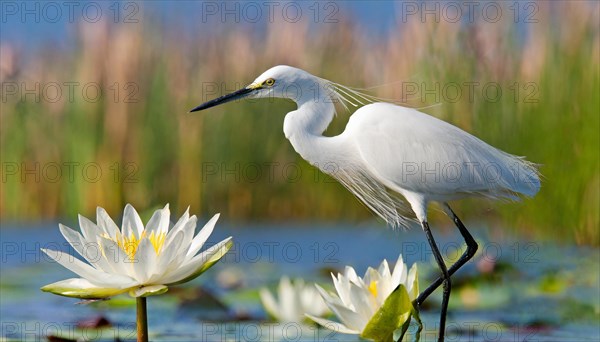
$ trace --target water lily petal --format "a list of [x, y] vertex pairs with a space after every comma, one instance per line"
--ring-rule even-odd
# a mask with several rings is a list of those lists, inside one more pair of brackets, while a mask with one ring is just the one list
[[83, 234], [84, 239], [91, 242], [96, 241], [96, 236], [101, 230], [96, 224], [88, 219], [88, 218], [81, 215], [77, 215], [77, 217], [79, 221], [79, 228], [81, 231], [82, 236]]
[[305, 284], [304, 280], [299, 278], [292, 280], [286, 276], [282, 276], [280, 280], [277, 290], [279, 294], [277, 299], [267, 288], [260, 288], [259, 295], [262, 303], [267, 313], [272, 317], [281, 322], [304, 322], [306, 319], [305, 314], [307, 313], [316, 316], [324, 315], [330, 311], [318, 291], [313, 284]]
[[281, 317], [279, 313], [280, 311], [276, 301], [274, 297], [271, 293], [270, 291], [265, 288], [261, 288], [259, 292], [259, 296], [264, 307], [269, 315], [277, 319], [277, 320], [281, 320]]
[[124, 212], [122, 223], [122, 234], [127, 237], [131, 237], [132, 235], [139, 239], [143, 232], [144, 226], [142, 221], [138, 213], [133, 206], [128, 203], [125, 207]]
[[382, 305], [386, 298], [390, 294], [391, 294], [397, 285], [398, 284], [392, 284], [391, 281], [391, 276], [385, 277], [382, 276], [377, 284], [377, 290], [378, 296], [377, 301], [379, 305]]
[[113, 271], [109, 273], [127, 275], [130, 277], [135, 279], [135, 273], [133, 268], [133, 264], [135, 261], [135, 257], [132, 261], [129, 256], [121, 247], [118, 243], [111, 239], [104, 237], [100, 237], [100, 242], [103, 255], [106, 260], [108, 265]]
[[391, 282], [396, 286], [402, 283], [402, 284], [406, 283], [407, 272], [405, 263], [404, 263], [403, 259], [402, 254], [400, 254], [392, 272], [392, 278]]
[[74, 249], [79, 254], [87, 261], [96, 268], [105, 272], [109, 272], [111, 268], [106, 261], [101, 252], [100, 247], [98, 242], [87, 242], [83, 236], [78, 232], [66, 226], [59, 224], [59, 229], [61, 233], [67, 241]]
[[348, 278], [338, 273], [337, 279], [332, 273], [333, 282], [337, 293], [341, 301], [346, 305], [351, 305], [350, 292], [350, 282]]
[[[372, 307], [377, 307], [382, 305], [386, 298], [392, 291], [394, 289], [390, 289], [389, 292], [385, 292], [385, 286], [382, 286], [384, 282], [379, 272], [369, 266], [364, 278], [364, 282], [366, 287], [367, 288], [361, 287], [368, 291], [374, 291], [374, 293], [370, 293], [373, 295], [368, 296]], [[355, 286], [353, 282], [352, 285]]]
[[131, 287], [131, 286], [135, 285], [135, 281], [129, 277], [118, 274], [111, 274], [98, 270], [78, 259], [64, 252], [42, 249], [42, 251], [54, 260], [66, 268], [86, 279], [98, 287], [121, 288]]
[[184, 235], [183, 246], [185, 246], [186, 256], [188, 251], [194, 237], [195, 232], [197, 225], [197, 217], [193, 214], [184, 225], [183, 229]]
[[408, 288], [409, 298], [412, 300], [414, 300], [418, 297], [419, 293], [419, 289], [417, 273], [417, 265], [415, 262], [411, 268], [408, 274], [407, 280], [406, 283], [408, 285], [407, 290]]
[[297, 290], [300, 294], [300, 307], [303, 312], [317, 316], [321, 316], [324, 315], [330, 311], [327, 306], [323, 299], [313, 284], [304, 285], [302, 289]]
[[362, 331], [368, 322], [368, 318], [366, 318], [360, 314], [344, 306], [334, 304], [330, 303], [328, 306], [340, 320], [343, 324], [350, 328], [355, 330]]
[[315, 284], [315, 286], [325, 301], [327, 305], [342, 322], [348, 327], [355, 330], [361, 331], [367, 322], [361, 315], [352, 310], [354, 308], [350, 308], [342, 303], [335, 297], [331, 295], [324, 290], [319, 285]]
[[117, 288], [111, 288], [99, 287], [91, 283], [87, 280], [83, 278], [71, 278], [47, 285], [41, 288], [42, 291], [52, 293], [63, 296], [86, 299], [107, 298], [126, 292], [129, 289]]
[[397, 285], [393, 285], [391, 281], [391, 274], [388, 262], [384, 259], [377, 271], [379, 274], [379, 279], [377, 284], [378, 288], [378, 293], [384, 298], [380, 298], [381, 302], [379, 303], [382, 304], [385, 299], [394, 289]]
[[79, 221], [79, 228], [81, 229], [81, 233], [87, 242], [92, 243], [98, 243], [100, 235], [107, 235], [105, 231], [101, 228], [96, 225], [96, 224], [85, 217], [78, 215]]
[[346, 306], [346, 304], [341, 301], [340, 298], [330, 293], [317, 284], [314, 284], [315, 287], [327, 305], [334, 304], [342, 306]]
[[179, 269], [184, 262], [186, 251], [183, 242], [185, 236], [184, 232], [180, 231], [175, 235], [168, 248], [165, 248], [163, 252], [159, 255], [159, 259], [158, 261], [159, 265], [158, 270], [162, 270], [163, 274], [171, 270]]
[[335, 332], [341, 333], [344, 334], [358, 334], [361, 332], [358, 330], [356, 330], [349, 328], [343, 324], [326, 319], [307, 314], [306, 313], [306, 317], [307, 317], [324, 327]]
[[355, 312], [361, 316], [363, 321], [366, 323], [370, 318], [375, 313], [379, 306], [370, 293], [368, 289], [363, 288], [359, 287], [353, 283], [351, 283], [350, 288], [350, 293], [353, 306]]
[[289, 278], [285, 276], [281, 278], [278, 288], [278, 295], [280, 303], [286, 303], [286, 305], [280, 305], [280, 313], [284, 321], [296, 321], [297, 319], [296, 314], [298, 310], [298, 304], [294, 288]]
[[180, 226], [184, 226], [186, 224], [190, 217], [189, 212], [190, 207], [188, 206], [185, 212], [173, 226], [170, 230], [171, 231], [180, 227]]
[[162, 209], [156, 210], [148, 222], [145, 229], [146, 231], [146, 235], [150, 236], [153, 231], [155, 235], [161, 234], [166, 234], [168, 230], [170, 221], [170, 212], [168, 204]]
[[141, 284], [145, 284], [151, 276], [155, 271], [157, 257], [156, 252], [153, 245], [148, 237], [144, 237], [138, 245], [133, 263], [133, 267], [135, 275], [136, 280]]
[[114, 239], [120, 237], [120, 231], [118, 227], [105, 210], [101, 207], [97, 207], [97, 226], [103, 231], [110, 237]]
[[221, 214], [217, 213], [210, 219], [200, 231], [193, 239], [189, 249], [186, 256], [186, 260], [190, 260], [202, 247], [212, 233], [215, 225]]
[[134, 288], [129, 291], [130, 296], [135, 297], [145, 297], [163, 294], [164, 293], [168, 291], [168, 287], [164, 285], [149, 285], [151, 286], [147, 286], [136, 288]]
[[[368, 267], [364, 274], [362, 278], [362, 280], [367, 286], [375, 279], [372, 279], [373, 275], [378, 273], [374, 268], [370, 267]], [[359, 282], [354, 282], [355, 284], [359, 284]]]
[[179, 232], [183, 232], [183, 237], [182, 244], [184, 247], [181, 251], [184, 255], [186, 255], [194, 235], [195, 230], [197, 222], [197, 217], [194, 215], [182, 222], [181, 218], [169, 232], [165, 240], [164, 249], [167, 250], [172, 248], [173, 241], [175, 237]]
[[164, 248], [157, 257], [156, 263], [156, 267], [154, 267], [154, 271], [149, 277], [146, 283], [164, 283], [163, 278], [170, 273], [173, 272], [179, 268], [185, 255], [185, 251], [181, 252], [182, 248], [183, 232], [179, 232], [173, 241], [170, 248]]
[[169, 285], [182, 284], [195, 278], [211, 267], [223, 257], [233, 244], [231, 236], [213, 246], [207, 250], [196, 256], [163, 279], [163, 283]]
[[388, 263], [386, 259], [384, 259], [380, 265], [377, 271], [383, 277], [390, 277], [391, 275], [391, 274]]
[[344, 272], [344, 276], [350, 281], [356, 282], [359, 278], [356, 272], [353, 267], [347, 266], [346, 265]]

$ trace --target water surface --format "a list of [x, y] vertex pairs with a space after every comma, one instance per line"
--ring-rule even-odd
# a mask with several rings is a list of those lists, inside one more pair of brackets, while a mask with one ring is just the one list
[[[269, 321], [258, 299], [257, 290], [263, 286], [274, 288], [282, 275], [298, 277], [330, 287], [330, 272], [340, 270], [346, 265], [353, 265], [361, 275], [368, 266], [376, 266], [385, 258], [393, 264], [401, 251], [407, 264], [418, 263], [421, 289], [437, 274], [425, 237], [418, 228], [403, 232], [389, 230], [379, 224], [336, 226], [296, 224], [292, 225], [218, 226], [208, 243], [214, 243], [230, 235], [234, 236], [235, 244], [229, 254], [215, 267], [193, 282], [171, 289], [166, 295], [148, 298], [151, 339], [159, 341], [274, 341], [359, 341], [355, 336], [337, 334], [312, 326]], [[488, 229], [472, 230], [481, 246], [475, 259], [453, 277], [453, 288], [448, 321], [448, 341], [600, 341], [600, 250], [592, 248], [569, 246], [506, 238], [499, 242]], [[39, 252], [40, 248], [70, 250], [54, 223], [26, 227], [4, 224], [1, 232], [2, 246], [1, 308], [1, 336], [9, 340], [44, 340], [48, 335], [106, 341], [135, 339], [135, 302], [126, 295], [105, 301], [89, 304], [76, 304], [79, 300], [42, 293], [39, 287], [74, 275]], [[422, 313], [426, 329], [421, 340], [435, 340], [441, 292], [437, 291], [429, 299]], [[456, 234], [436, 231], [441, 250], [449, 257], [457, 257], [463, 241]], [[82, 321], [98, 318], [105, 317], [112, 325], [102, 329], [80, 328]]]

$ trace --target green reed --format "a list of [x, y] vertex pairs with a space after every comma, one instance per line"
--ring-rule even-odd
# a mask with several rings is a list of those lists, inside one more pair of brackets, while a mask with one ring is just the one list
[[[188, 205], [203, 213], [219, 211], [231, 219], [274, 220], [364, 220], [373, 217], [344, 188], [306, 163], [295, 153], [282, 134], [283, 114], [295, 107], [289, 100], [252, 101], [217, 107], [206, 113], [190, 114], [186, 111], [203, 101], [243, 85], [274, 64], [291, 64], [340, 83], [360, 87], [389, 84], [372, 90], [375, 95], [398, 100], [457, 125], [493, 145], [542, 165], [543, 185], [538, 196], [521, 204], [495, 204], [485, 201], [466, 201], [459, 205], [465, 219], [496, 218], [502, 225], [529, 232], [532, 237], [557, 238], [598, 245], [600, 181], [599, 153], [599, 57], [598, 32], [586, 3], [563, 4], [567, 18], [556, 18], [542, 11], [539, 23], [524, 33], [504, 21], [493, 26], [407, 23], [391, 31], [388, 37], [374, 39], [361, 33], [359, 27], [345, 22], [326, 32], [310, 32], [308, 23], [275, 23], [267, 25], [266, 39], [256, 32], [219, 29], [190, 38], [172, 29], [161, 30], [155, 27], [97, 26], [80, 30], [73, 49], [55, 50], [45, 48], [17, 69], [34, 71], [3, 74], [3, 82], [74, 82], [99, 84], [103, 94], [93, 101], [77, 95], [72, 102], [63, 98], [55, 103], [30, 97], [10, 98], [2, 103], [1, 148], [3, 172], [0, 212], [3, 220], [28, 220], [91, 213], [99, 205], [113, 213], [129, 201], [141, 207], [170, 202], [178, 212]], [[332, 135], [341, 132], [349, 116], [340, 106], [340, 113], [325, 134]], [[110, 38], [97, 42], [97, 30]], [[472, 98], [466, 95], [473, 83], [477, 84]], [[457, 88], [463, 92], [460, 98], [450, 91]], [[493, 87], [502, 89], [502, 96], [495, 96]], [[57, 163], [62, 176], [53, 175]], [[304, 33], [295, 36], [292, 44], [289, 37], [299, 31]], [[423, 93], [432, 88], [437, 95]]]

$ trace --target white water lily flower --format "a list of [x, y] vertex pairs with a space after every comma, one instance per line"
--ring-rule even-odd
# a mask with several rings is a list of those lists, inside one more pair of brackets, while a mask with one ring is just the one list
[[120, 229], [103, 208], [97, 207], [97, 225], [79, 214], [80, 233], [61, 224], [59, 226], [61, 233], [74, 249], [85, 259], [87, 263], [67, 253], [45, 249], [41, 250], [54, 260], [81, 277], [68, 279], [44, 286], [40, 290], [64, 296], [80, 298], [105, 298], [127, 292], [134, 297], [142, 297], [164, 293], [170, 285], [180, 284], [194, 279], [213, 265], [232, 247], [231, 236], [198, 254], [212, 232], [219, 215], [215, 215], [198, 234], [194, 236], [197, 220], [196, 216], [189, 216], [189, 208], [177, 222], [170, 228], [170, 213], [168, 204], [162, 209], [155, 211], [148, 223], [144, 226], [137, 212], [131, 205], [127, 204], [124, 210], [122, 225]]
[[288, 277], [283, 276], [280, 280], [278, 288], [278, 302], [268, 289], [262, 288], [259, 293], [263, 305], [268, 313], [277, 320], [281, 322], [301, 322], [306, 320], [306, 313], [317, 316], [321, 316], [326, 314], [330, 311], [327, 306], [316, 289], [313, 284], [307, 284], [301, 279], [294, 279], [293, 285]]
[[[377, 330], [377, 334], [382, 334], [378, 340], [383, 336], [388, 337], [398, 328], [404, 324], [416, 310], [412, 304], [419, 294], [416, 263], [407, 273], [407, 267], [400, 255], [392, 273], [385, 259], [377, 270], [369, 267], [362, 278], [358, 276], [352, 267], [346, 266], [344, 274], [332, 275], [334, 284], [337, 294], [331, 294], [317, 285], [316, 286], [325, 301], [341, 322], [340, 323], [317, 317], [313, 315], [306, 315], [311, 319], [328, 329], [347, 334], [358, 334], [367, 338], [372, 338], [373, 330]], [[388, 327], [379, 327], [382, 323], [396, 325]], [[390, 298], [393, 292], [395, 298]], [[386, 315], [395, 317], [381, 317]]]

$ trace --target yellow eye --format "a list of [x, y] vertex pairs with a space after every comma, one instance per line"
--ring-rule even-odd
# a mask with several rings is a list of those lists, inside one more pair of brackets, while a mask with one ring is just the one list
[[272, 78], [267, 79], [264, 83], [264, 84], [268, 86], [273, 86], [275, 82], [276, 81]]

